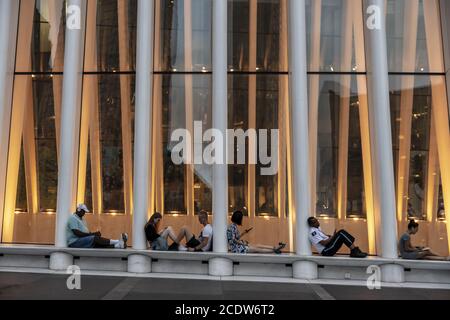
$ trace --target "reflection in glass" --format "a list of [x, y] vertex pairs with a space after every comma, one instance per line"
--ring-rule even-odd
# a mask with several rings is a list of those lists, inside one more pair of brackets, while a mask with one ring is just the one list
[[[393, 132], [393, 140], [394, 151], [398, 162], [396, 165], [396, 180], [403, 179], [407, 179], [407, 190], [396, 190], [401, 193], [406, 200], [404, 210], [409, 218], [423, 219], [426, 215], [425, 197], [427, 186], [428, 163], [429, 151], [432, 102], [430, 77], [426, 76], [408, 76], [391, 76], [390, 80], [391, 94], [391, 108]], [[407, 167], [402, 165], [405, 160], [409, 162]], [[415, 87], [405, 87], [405, 84], [410, 84]], [[407, 142], [411, 143], [406, 151]], [[406, 96], [410, 96], [411, 100], [406, 100]], [[405, 170], [409, 167], [409, 171]]]
[[[306, 22], [307, 32], [309, 71], [316, 72], [320, 71], [333, 72], [361, 72], [365, 71], [364, 59], [357, 59], [357, 47], [361, 53], [364, 47], [362, 5], [362, 0], [323, 0], [319, 1], [313, 0], [306, 0], [306, 13], [307, 18]], [[348, 63], [343, 63], [348, 56], [349, 60]], [[316, 40], [320, 38], [320, 43]]]
[[[137, 0], [128, 0], [124, 1], [112, 0], [98, 0], [97, 5], [97, 51], [98, 71], [131, 71], [135, 69], [136, 46], [137, 3]], [[123, 46], [126, 51], [122, 52], [119, 46]], [[86, 70], [89, 71], [96, 71], [94, 70]], [[122, 58], [120, 54], [124, 55]]]
[[212, 25], [211, 20], [212, 0], [156, 0], [156, 14], [160, 21], [160, 24], [156, 26], [156, 67], [156, 71], [207, 71], [211, 70], [211, 56], [212, 40], [211, 35]]
[[[212, 128], [212, 108], [210, 76], [209, 75], [201, 76], [186, 76], [188, 83], [193, 80], [192, 99], [192, 104], [193, 120], [197, 122], [201, 123], [203, 132]], [[212, 212], [212, 166], [205, 164], [194, 164], [194, 213], [198, 214], [200, 210], [204, 210], [210, 213]], [[202, 141], [202, 151], [211, 143]]]
[[18, 212], [27, 212], [28, 208], [27, 201], [26, 186], [25, 173], [24, 156], [23, 149], [21, 149], [20, 161], [19, 168], [18, 183], [16, 201], [16, 207], [15, 211]]
[[[228, 128], [230, 129], [247, 131], [248, 127], [248, 109], [247, 105], [248, 101], [248, 78], [241, 76], [229, 76], [228, 79], [229, 84], [228, 117]], [[244, 164], [237, 164], [237, 160], [235, 160], [235, 164], [228, 164], [229, 207], [228, 211], [233, 212], [244, 208], [248, 208], [247, 197], [247, 166]], [[234, 153], [234, 159], [237, 159], [238, 148], [235, 146]], [[248, 142], [246, 139], [246, 159], [248, 154]], [[248, 210], [243, 210], [243, 213], [248, 214]]]
[[35, 125], [35, 133], [38, 177], [40, 201], [40, 211], [44, 212], [49, 210], [56, 211], [57, 190], [58, 170], [57, 148], [56, 141], [56, 121], [55, 110], [54, 83], [52, 77], [38, 77], [33, 80], [34, 115]]
[[157, 107], [162, 107], [162, 132], [164, 172], [164, 209], [166, 213], [187, 214], [185, 196], [185, 165], [176, 165], [172, 162], [171, 155], [171, 151], [175, 144], [171, 142], [171, 135], [174, 130], [181, 128], [185, 128], [186, 121], [184, 103], [184, 84], [183, 77], [171, 76], [163, 76], [162, 99], [162, 105]]
[[365, 217], [366, 211], [365, 205], [364, 186], [363, 156], [362, 151], [359, 106], [358, 96], [353, 96], [350, 102], [350, 110], [349, 114], [350, 118], [349, 125], [349, 148], [348, 152], [347, 187], [347, 218], [357, 217], [360, 218]]
[[[36, 0], [34, 11], [29, 10], [32, 8], [22, 9], [23, 13], [19, 22], [18, 47], [18, 57], [24, 57], [17, 59], [16, 71], [21, 72], [63, 72], [65, 29], [65, 0]], [[31, 67], [28, 58], [24, 55], [28, 52], [26, 48], [30, 48], [31, 60]], [[31, 49], [29, 46], [31, 40]]]
[[442, 179], [440, 179], [439, 190], [438, 199], [438, 203], [437, 216], [438, 220], [445, 220], [446, 218], [444, 202], [443, 195], [442, 183]]
[[[279, 77], [275, 76], [259, 76], [257, 79], [256, 106], [256, 128], [259, 132], [258, 137], [258, 155], [262, 153], [273, 157], [278, 155], [278, 146], [275, 148], [277, 155], [271, 155], [271, 130], [279, 128], [278, 123], [279, 101]], [[264, 167], [260, 162], [259, 158], [256, 167], [256, 184], [255, 188], [256, 204], [256, 216], [278, 216], [278, 174], [272, 175], [262, 175], [260, 170]], [[260, 129], [264, 129], [268, 131], [267, 140], [267, 150], [260, 150], [260, 139], [262, 139]]]
[[[228, 3], [228, 67], [230, 71], [287, 71], [287, 66], [283, 66], [280, 57], [280, 47], [286, 48], [287, 43], [280, 40], [288, 38], [286, 34], [282, 35], [282, 6], [288, 3], [283, 0], [257, 0], [253, 1], [229, 0]], [[255, 51], [250, 52], [252, 46], [256, 46]], [[288, 32], [286, 27], [283, 32]]]
[[[442, 41], [441, 30], [433, 28], [432, 32], [426, 30], [427, 22], [440, 21], [440, 13], [433, 8], [439, 8], [438, 0], [387, 0], [387, 28], [388, 54], [389, 70], [392, 72], [443, 72], [443, 58], [443, 53], [438, 51], [443, 47], [437, 43]], [[441, 67], [430, 67], [429, 62], [429, 53], [431, 52], [433, 58], [439, 57], [439, 62], [435, 61], [435, 66], [440, 64]], [[429, 48], [427, 43], [431, 42], [436, 44]], [[433, 39], [426, 39], [428, 34]], [[426, 5], [429, 10], [424, 10]]]
[[[319, 216], [333, 217], [337, 216], [337, 192], [336, 194], [337, 182], [338, 154], [339, 142], [339, 83], [332, 80], [334, 79], [324, 76], [320, 76], [320, 86], [318, 112], [318, 128], [317, 151], [316, 188], [316, 215]], [[314, 74], [312, 77], [319, 77]]]

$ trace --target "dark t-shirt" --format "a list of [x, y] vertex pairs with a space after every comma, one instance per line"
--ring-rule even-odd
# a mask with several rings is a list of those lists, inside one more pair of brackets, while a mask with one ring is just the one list
[[156, 239], [160, 237], [160, 236], [157, 232], [155, 226], [149, 223], [145, 227], [145, 232], [147, 240], [148, 241], [151, 243], [152, 242], [156, 240]]

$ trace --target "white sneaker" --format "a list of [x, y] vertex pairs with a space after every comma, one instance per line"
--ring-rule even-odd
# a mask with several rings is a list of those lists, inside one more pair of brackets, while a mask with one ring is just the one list
[[188, 248], [185, 246], [180, 244], [178, 248], [178, 251], [188, 251]]

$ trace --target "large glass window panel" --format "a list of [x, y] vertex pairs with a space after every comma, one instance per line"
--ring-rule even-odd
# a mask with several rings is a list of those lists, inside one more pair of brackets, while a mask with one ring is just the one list
[[359, 104], [358, 98], [357, 96], [353, 96], [350, 102], [349, 123], [349, 147], [348, 154], [347, 185], [347, 218], [358, 218], [365, 217], [366, 212], [366, 208], [364, 188], [364, 181], [363, 158], [361, 135]]
[[[430, 131], [432, 112], [432, 90], [429, 76], [390, 76], [391, 98], [391, 107], [393, 134], [393, 142], [395, 158], [397, 162], [395, 165], [396, 169], [397, 193], [398, 197], [404, 199], [403, 211], [410, 218], [424, 219], [426, 216], [426, 198], [429, 150], [430, 148]], [[399, 186], [404, 186], [400, 191]]]
[[[87, 145], [86, 158], [79, 161], [86, 161], [86, 177], [84, 194], [88, 203], [92, 201], [98, 204], [95, 210], [101, 209], [101, 213], [126, 213], [126, 204], [131, 192], [132, 166], [133, 135], [134, 109], [134, 94], [131, 90], [134, 86], [135, 76], [122, 74], [102, 74], [98, 75], [86, 75], [84, 79], [89, 85], [84, 87], [85, 102], [82, 109], [88, 115], [83, 115], [83, 119], [90, 119], [81, 125], [90, 127], [86, 129], [89, 133], [86, 140], [79, 142]], [[94, 167], [94, 176], [90, 173]], [[93, 198], [102, 203], [95, 202]], [[101, 186], [100, 190], [97, 186]]]
[[[198, 123], [201, 123], [203, 132], [212, 128], [212, 111], [211, 88], [211, 76], [207, 75], [200, 75], [188, 76], [185, 77], [192, 80], [192, 100], [193, 120]], [[204, 163], [203, 164], [194, 164], [194, 213], [198, 214], [200, 210], [204, 210], [210, 213], [212, 212], [212, 166]], [[204, 150], [210, 142], [206, 142], [202, 141], [202, 150]], [[186, 86], [186, 90], [190, 90], [190, 88]]]
[[306, 0], [306, 19], [307, 34], [309, 70], [313, 72], [323, 71], [330, 72], [361, 72], [365, 71], [365, 66], [364, 57], [360, 55], [364, 52], [363, 19], [363, 15], [362, 0]]
[[281, 58], [281, 53], [287, 50], [287, 1], [283, 0], [257, 0], [253, 1], [245, 0], [228, 0], [228, 67], [230, 71], [287, 71], [287, 62]]
[[39, 77], [33, 79], [34, 114], [36, 147], [37, 165], [40, 200], [40, 212], [51, 211], [56, 211], [58, 171], [56, 118], [55, 108], [54, 83], [53, 77]]
[[161, 101], [159, 105], [157, 104], [153, 107], [161, 109], [162, 115], [161, 132], [157, 133], [162, 135], [161, 141], [162, 145], [155, 146], [157, 152], [162, 152], [163, 164], [162, 172], [163, 176], [164, 213], [172, 214], [187, 214], [187, 207], [185, 189], [186, 191], [186, 166], [183, 164], [175, 164], [172, 160], [172, 150], [178, 143], [178, 141], [171, 141], [171, 137], [173, 132], [178, 129], [186, 128], [185, 88], [185, 78], [181, 75], [171, 75], [156, 75], [160, 78], [158, 82], [163, 84], [161, 88], [155, 88], [155, 90], [161, 90]]
[[315, 128], [310, 134], [317, 136], [312, 138], [317, 148], [312, 150], [312, 155], [315, 160], [315, 212], [317, 216], [322, 217], [357, 218], [366, 216], [366, 204], [365, 187], [369, 177], [365, 177], [364, 172], [369, 169], [369, 154], [364, 154], [363, 144], [370, 145], [368, 122], [361, 117], [368, 112], [367, 105], [365, 82], [365, 76], [347, 75], [309, 75], [309, 93], [312, 101], [316, 101], [317, 105], [310, 105], [310, 112], [317, 115], [317, 123], [310, 128]]
[[[229, 76], [228, 79], [229, 86], [228, 115], [228, 128], [230, 129], [247, 131], [248, 127], [248, 78], [243, 76]], [[229, 212], [233, 212], [237, 210], [241, 210], [248, 207], [247, 190], [248, 177], [247, 176], [247, 168], [246, 164], [238, 164], [236, 160], [235, 160], [235, 164], [229, 164], [228, 169], [229, 204]], [[234, 147], [234, 158], [237, 159], [238, 147]], [[246, 159], [248, 154], [248, 141], [246, 141]], [[243, 214], [248, 214], [248, 210], [243, 210]]]
[[[256, 128], [258, 131], [258, 155], [264, 154], [273, 157], [279, 157], [278, 143], [275, 147], [272, 144], [272, 130], [277, 130], [279, 127], [278, 121], [279, 103], [279, 76], [257, 76], [256, 107]], [[256, 207], [256, 216], [278, 216], [278, 174], [268, 175], [263, 175], [261, 171], [267, 165], [262, 165], [260, 157], [255, 171], [256, 179], [255, 185]], [[261, 150], [261, 139], [265, 139], [260, 130], [267, 130], [267, 150]], [[276, 154], [271, 154], [272, 147]]]
[[207, 71], [211, 70], [212, 60], [211, 54], [212, 46], [211, 29], [212, 31], [212, 0], [155, 0], [156, 10], [155, 58], [155, 70], [160, 71]]
[[[442, 41], [439, 7], [438, 0], [387, 0], [387, 31], [389, 70], [392, 72], [444, 72]], [[434, 66], [430, 66], [429, 61], [429, 55], [431, 51], [432, 58], [440, 60], [434, 62]]]
[[318, 105], [318, 114], [317, 151], [316, 186], [316, 216], [336, 217], [337, 213], [337, 195], [336, 191], [337, 185], [338, 156], [339, 140], [339, 85], [334, 78], [325, 76], [311, 75], [310, 79], [315, 78], [320, 81], [320, 92], [310, 92], [310, 94], [319, 94]]
[[[128, 0], [124, 1], [112, 0], [98, 0], [97, 5], [96, 29], [97, 39], [97, 67], [98, 71], [130, 71], [135, 69], [136, 45], [137, 4], [137, 0]], [[97, 71], [95, 70], [86, 70], [89, 71]]]
[[65, 33], [65, 0], [32, 0], [22, 1], [19, 23], [19, 29], [17, 46], [18, 46], [17, 54], [16, 69], [17, 72], [63, 72]]

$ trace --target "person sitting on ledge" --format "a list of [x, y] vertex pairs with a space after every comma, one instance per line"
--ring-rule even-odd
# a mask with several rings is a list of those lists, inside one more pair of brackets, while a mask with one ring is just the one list
[[259, 245], [251, 246], [247, 241], [241, 240], [241, 237], [245, 235], [247, 231], [242, 234], [240, 234], [238, 227], [242, 225], [243, 215], [242, 211], [235, 211], [231, 218], [232, 223], [228, 226], [227, 231], [227, 237], [229, 250], [233, 253], [272, 253], [281, 254], [281, 250], [287, 245], [280, 242], [278, 247], [274, 247], [263, 245]]
[[416, 247], [412, 246], [411, 241], [411, 235], [415, 235], [418, 232], [419, 226], [418, 222], [417, 224], [414, 219], [411, 219], [408, 225], [408, 231], [401, 236], [399, 242], [399, 249], [401, 258], [411, 260], [432, 260], [449, 261], [450, 257], [442, 257], [435, 253], [429, 248], [421, 247]]
[[335, 232], [333, 236], [327, 235], [323, 233], [320, 227], [320, 222], [314, 217], [310, 217], [307, 221], [310, 228], [309, 231], [309, 238], [310, 242], [314, 245], [317, 250], [319, 254], [330, 257], [335, 255], [344, 244], [350, 249], [350, 257], [357, 258], [363, 258], [367, 257], [367, 253], [362, 252], [359, 248], [354, 245], [355, 238], [346, 231], [342, 230]]
[[[159, 227], [162, 217], [161, 213], [155, 212], [151, 217], [146, 225], [144, 229], [146, 236], [147, 240], [150, 244], [152, 250], [159, 251], [174, 251], [178, 250], [179, 242], [177, 241], [177, 237], [173, 230], [170, 226], [158, 232]], [[168, 245], [168, 238], [172, 239], [173, 242], [171, 246]]]
[[208, 213], [203, 210], [198, 213], [198, 220], [201, 225], [203, 225], [203, 228], [197, 240], [194, 234], [186, 226], [181, 229], [177, 238], [177, 242], [180, 243], [183, 238], [185, 238], [186, 242], [187, 251], [194, 252], [206, 252], [211, 251], [212, 245], [213, 228], [208, 222]]
[[83, 218], [89, 211], [85, 204], [78, 204], [76, 211], [69, 219], [66, 227], [67, 243], [70, 248], [116, 248], [125, 249], [127, 245], [128, 236], [125, 232], [121, 234], [120, 240], [111, 240], [102, 237], [99, 231], [92, 233], [88, 230], [87, 222]]

